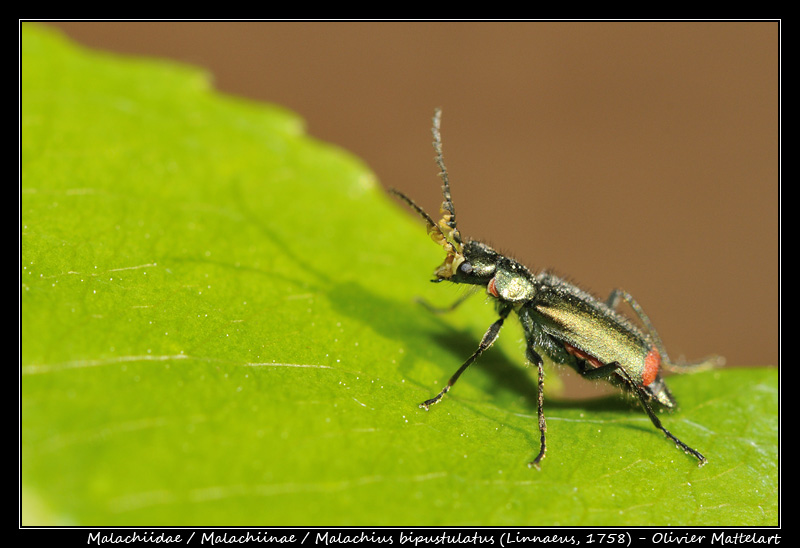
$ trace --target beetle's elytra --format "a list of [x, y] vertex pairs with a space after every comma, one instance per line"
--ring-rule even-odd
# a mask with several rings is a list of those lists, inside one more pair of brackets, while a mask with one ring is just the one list
[[[446, 251], [445, 261], [435, 270], [433, 281], [483, 286], [494, 302], [499, 317], [487, 330], [474, 353], [461, 365], [440, 393], [419, 405], [425, 409], [440, 401], [470, 364], [495, 342], [504, 322], [512, 312], [516, 313], [523, 327], [527, 358], [538, 369], [538, 419], [540, 435], [540, 450], [529, 466], [539, 468], [546, 451], [546, 422], [543, 410], [544, 375], [542, 353], [555, 363], [569, 366], [586, 378], [606, 380], [636, 395], [653, 424], [686, 453], [696, 458], [700, 467], [708, 461], [700, 452], [685, 444], [664, 427], [653, 409], [654, 404], [671, 410], [677, 405], [661, 375], [663, 369], [678, 370], [694, 370], [721, 365], [723, 359], [715, 355], [700, 362], [681, 364], [671, 362], [659, 337], [650, 320], [639, 305], [626, 291], [614, 290], [606, 301], [601, 301], [582, 289], [546, 271], [534, 274], [525, 266], [478, 241], [463, 239], [457, 226], [448, 175], [443, 160], [440, 129], [441, 112], [437, 109], [433, 119], [433, 143], [444, 197], [438, 222], [399, 190], [391, 190], [425, 220], [430, 237]], [[620, 301], [627, 302], [642, 324], [642, 330], [617, 311]]]

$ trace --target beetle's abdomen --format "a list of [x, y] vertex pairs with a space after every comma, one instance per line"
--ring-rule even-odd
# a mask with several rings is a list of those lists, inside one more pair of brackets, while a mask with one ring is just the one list
[[[641, 375], [642, 385], [646, 387], [652, 384], [657, 377], [660, 370], [661, 362], [661, 358], [659, 353], [655, 347], [652, 347], [645, 357]], [[604, 365], [599, 359], [591, 355], [580, 349], [573, 346], [568, 343], [564, 342], [564, 346], [568, 353], [591, 364], [593, 367], [598, 368]]]

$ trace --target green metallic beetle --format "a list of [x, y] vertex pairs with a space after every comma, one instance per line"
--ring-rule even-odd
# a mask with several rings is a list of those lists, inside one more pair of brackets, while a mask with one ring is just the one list
[[[653, 409], [653, 402], [668, 409], [675, 408], [676, 403], [661, 375], [662, 368], [673, 370], [698, 370], [721, 365], [725, 361], [716, 355], [695, 363], [676, 364], [670, 361], [659, 336], [639, 304], [626, 291], [614, 290], [605, 303], [572, 284], [546, 271], [534, 274], [520, 263], [499, 253], [487, 245], [473, 240], [464, 241], [457, 227], [447, 172], [443, 162], [440, 128], [441, 111], [436, 110], [433, 121], [434, 148], [442, 182], [444, 199], [440, 210], [441, 218], [437, 223], [420, 207], [400, 191], [391, 190], [426, 220], [429, 236], [446, 251], [445, 261], [435, 270], [433, 282], [445, 281], [482, 286], [494, 301], [499, 317], [485, 333], [477, 349], [460, 367], [438, 395], [419, 405], [425, 409], [441, 400], [471, 363], [496, 341], [503, 324], [512, 311], [517, 313], [525, 333], [527, 359], [538, 367], [538, 418], [541, 441], [539, 453], [529, 466], [538, 468], [546, 450], [546, 424], [543, 408], [544, 375], [542, 353], [555, 363], [569, 366], [586, 378], [606, 380], [636, 395], [653, 424], [685, 452], [695, 457], [700, 467], [708, 461], [701, 453], [682, 442], [664, 427]], [[616, 310], [621, 299], [627, 302], [644, 326], [644, 332]]]

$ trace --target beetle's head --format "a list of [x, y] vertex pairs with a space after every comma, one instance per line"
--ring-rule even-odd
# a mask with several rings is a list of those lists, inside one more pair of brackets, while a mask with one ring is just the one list
[[434, 282], [449, 281], [460, 283], [483, 285], [487, 284], [494, 274], [499, 254], [488, 246], [474, 241], [463, 242], [456, 224], [455, 211], [451, 196], [447, 171], [444, 164], [441, 145], [440, 124], [441, 112], [437, 109], [434, 114], [432, 131], [434, 139], [433, 145], [436, 153], [436, 161], [440, 171], [439, 175], [443, 182], [442, 189], [444, 199], [440, 208], [440, 219], [436, 221], [409, 198], [399, 191], [392, 189], [393, 193], [403, 200], [426, 221], [428, 233], [433, 241], [442, 247], [446, 253], [445, 260], [434, 272]]
[[419, 206], [404, 194], [394, 188], [390, 191], [403, 200], [426, 221], [428, 233], [432, 240], [442, 247], [446, 253], [443, 263], [435, 269], [433, 282], [450, 281], [456, 283], [480, 285], [486, 285], [496, 273], [498, 262], [504, 258], [496, 251], [487, 245], [473, 240], [463, 243], [460, 234], [455, 225], [452, 203], [446, 200], [440, 210], [441, 218], [437, 223]]
[[473, 240], [464, 244], [462, 252], [453, 262], [454, 268], [447, 269], [447, 258], [444, 264], [437, 269], [435, 273], [438, 277], [437, 281], [447, 280], [456, 283], [460, 283], [480, 285], [486, 285], [495, 275], [499, 261], [504, 258], [496, 251], [487, 245]]
[[[444, 186], [446, 198], [440, 209], [441, 217], [438, 222], [407, 196], [396, 189], [391, 189], [391, 192], [403, 200], [426, 221], [428, 233], [432, 240], [443, 248], [446, 253], [444, 261], [434, 272], [434, 283], [446, 280], [463, 283], [471, 283], [466, 281], [475, 269], [475, 265], [484, 265], [489, 257], [477, 250], [474, 242], [469, 242], [465, 245], [462, 241], [460, 233], [456, 227], [454, 209], [452, 203], [449, 199], [449, 190]], [[486, 247], [481, 244], [476, 244], [481, 247]]]

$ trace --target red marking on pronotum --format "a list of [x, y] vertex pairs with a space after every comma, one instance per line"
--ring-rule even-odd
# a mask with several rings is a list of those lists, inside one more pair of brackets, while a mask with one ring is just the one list
[[496, 287], [496, 282], [495, 278], [492, 278], [488, 284], [487, 287], [487, 292], [493, 296], [497, 298], [499, 298], [499, 294]]

